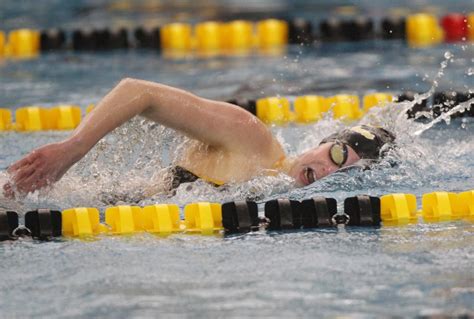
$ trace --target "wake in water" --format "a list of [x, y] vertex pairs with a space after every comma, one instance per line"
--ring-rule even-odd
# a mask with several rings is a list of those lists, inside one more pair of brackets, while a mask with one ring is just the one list
[[[465, 118], [457, 120], [449, 126], [435, 126], [443, 121], [450, 125], [450, 115], [467, 110], [474, 100], [459, 104], [446, 113], [428, 123], [416, 122], [408, 118], [406, 112], [416, 104], [431, 97], [436, 89], [445, 69], [453, 59], [453, 55], [447, 53], [430, 91], [416, 96], [415, 100], [396, 103], [380, 108], [372, 108], [360, 122], [350, 125], [369, 124], [384, 127], [395, 133], [397, 147], [389, 151], [387, 156], [370, 170], [356, 170], [332, 174], [302, 189], [295, 188], [292, 179], [285, 175], [258, 177], [244, 183], [230, 184], [217, 188], [203, 181], [183, 184], [172, 192], [162, 191], [150, 196], [148, 190], [154, 187], [169, 165], [175, 161], [190, 140], [174, 131], [138, 117], [114, 131], [101, 141], [58, 182], [51, 189], [30, 194], [25, 198], [12, 201], [0, 196], [0, 206], [21, 211], [39, 207], [60, 208], [83, 206], [103, 207], [109, 205], [126, 204], [147, 205], [159, 202], [182, 204], [198, 201], [214, 201], [219, 202], [250, 199], [260, 201], [276, 197], [307, 198], [318, 194], [335, 197], [342, 197], [355, 193], [366, 193], [379, 195], [388, 192], [411, 192], [420, 193], [420, 189], [464, 190], [474, 186], [474, 164], [471, 157], [474, 151], [472, 119]], [[312, 125], [283, 127], [272, 127], [273, 132], [291, 157], [317, 145], [322, 138], [347, 126], [344, 122], [332, 119], [332, 114], [328, 113], [324, 119]], [[0, 172], [0, 185], [4, 184], [8, 178], [5, 172]], [[17, 133], [4, 136], [6, 140], [19, 138]], [[52, 135], [50, 142], [65, 135]]]

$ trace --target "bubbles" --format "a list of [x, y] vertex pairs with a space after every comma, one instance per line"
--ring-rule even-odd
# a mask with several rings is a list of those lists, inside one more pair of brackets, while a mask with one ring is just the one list
[[444, 58], [447, 60], [449, 60], [453, 59], [454, 55], [449, 51], [446, 51], [444, 54]]

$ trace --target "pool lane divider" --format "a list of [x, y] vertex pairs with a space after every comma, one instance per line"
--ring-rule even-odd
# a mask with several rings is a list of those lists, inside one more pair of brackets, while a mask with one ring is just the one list
[[[232, 99], [227, 102], [237, 105], [252, 113], [267, 124], [284, 125], [291, 123], [305, 124], [317, 122], [323, 118], [328, 112], [332, 112], [332, 118], [350, 122], [359, 119], [373, 107], [382, 107], [392, 102], [411, 101], [415, 100], [415, 92], [405, 92], [396, 96], [386, 92], [378, 92], [364, 95], [361, 101], [358, 95], [340, 94], [328, 97], [317, 95], [296, 96], [293, 101], [286, 97], [277, 96], [261, 98], [256, 100], [238, 99]], [[15, 111], [15, 122], [13, 122], [12, 111], [5, 108], [0, 108], [0, 131], [31, 132], [53, 130], [71, 130], [77, 127], [80, 123], [82, 115], [80, 107], [75, 105], [60, 105], [50, 108], [45, 108], [37, 106], [29, 106], [20, 108]], [[426, 114], [430, 113], [437, 117], [459, 104], [465, 102], [474, 97], [474, 94], [470, 93], [449, 91], [450, 92], [436, 92], [433, 96], [433, 106], [428, 106], [427, 99], [420, 102], [407, 111], [408, 117], [413, 118], [422, 113]], [[450, 118], [463, 117], [474, 117], [474, 106], [466, 111], [452, 114]], [[92, 104], [86, 107], [86, 114], [93, 110], [94, 105]]]
[[146, 48], [162, 51], [165, 57], [184, 57], [195, 54], [200, 57], [231, 56], [247, 55], [254, 50], [263, 53], [279, 53], [289, 44], [312, 45], [318, 41], [327, 42], [349, 42], [379, 39], [389, 40], [396, 39], [406, 39], [408, 44], [413, 47], [424, 47], [436, 45], [444, 41], [449, 42], [474, 41], [474, 11], [466, 15], [459, 13], [449, 13], [440, 18], [428, 13], [419, 13], [406, 16], [393, 15], [382, 18], [377, 29], [372, 18], [363, 16], [343, 17], [330, 17], [319, 22], [318, 29], [310, 21], [300, 18], [288, 20], [270, 19], [255, 21], [236, 20], [227, 22], [211, 21], [200, 22], [194, 25], [180, 22], [172, 23], [153, 28], [139, 27], [132, 31], [125, 28], [80, 29], [67, 32], [61, 29], [38, 30], [30, 29], [21, 29], [13, 30], [6, 34], [0, 31], [0, 56], [13, 57], [33, 57], [45, 52], [69, 49], [76, 51], [100, 51], [117, 49]]
[[145, 232], [154, 234], [165, 235], [180, 233], [210, 235], [221, 232], [227, 234], [248, 232], [262, 230], [274, 231], [325, 228], [341, 225], [360, 227], [398, 226], [418, 223], [419, 216], [425, 223], [431, 223], [462, 220], [474, 222], [474, 190], [459, 193], [447, 192], [436, 192], [423, 194], [421, 209], [417, 210], [416, 196], [412, 194], [389, 194], [378, 197], [366, 195], [360, 195], [344, 199], [344, 212], [338, 212], [336, 199], [318, 196], [300, 201], [288, 199], [274, 199], [264, 203], [264, 217], [259, 217], [257, 203], [252, 201], [235, 201], [222, 204], [207, 202], [190, 203], [184, 207], [184, 219], [180, 220], [180, 210], [176, 204], [160, 204], [143, 207], [135, 206], [123, 206], [107, 207], [103, 224], [100, 220], [100, 214], [98, 208], [72, 208], [61, 211], [45, 209], [40, 209], [27, 212], [24, 217], [24, 225], [20, 225], [18, 213], [0, 209], [0, 240], [6, 240], [29, 236], [33, 238], [43, 240], [58, 237], [87, 237], [99, 235], [121, 235], [141, 233]]
[[[269, 124], [282, 125], [292, 123], [305, 124], [317, 122], [331, 111], [333, 118], [349, 122], [360, 119], [373, 107], [382, 107], [393, 102], [414, 101], [418, 93], [412, 92], [406, 92], [396, 95], [385, 92], [379, 92], [363, 95], [362, 106], [358, 95], [348, 94], [340, 94], [328, 97], [317, 95], [298, 96], [291, 102], [288, 98], [279, 96], [261, 98], [256, 100], [239, 98], [227, 100], [227, 102], [240, 106], [255, 115], [265, 123]], [[469, 92], [444, 91], [434, 93], [432, 98], [425, 99], [417, 103], [407, 111], [407, 118], [425, 119], [424, 114], [432, 114], [434, 118], [450, 110], [455, 106], [474, 98], [474, 94]], [[451, 118], [466, 117], [474, 117], [474, 102], [466, 111], [458, 112], [451, 114]]]

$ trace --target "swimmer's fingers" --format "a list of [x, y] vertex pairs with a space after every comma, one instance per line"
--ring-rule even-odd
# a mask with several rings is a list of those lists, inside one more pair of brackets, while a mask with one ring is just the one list
[[9, 174], [11, 174], [13, 186], [21, 193], [26, 193], [31, 192], [49, 185], [61, 178], [74, 162], [72, 157], [70, 155], [69, 149], [65, 148], [65, 144], [52, 143], [35, 150], [23, 159], [13, 164], [8, 170]]
[[18, 191], [21, 193], [25, 192], [21, 190], [25, 187], [17, 187], [23, 185], [22, 181], [32, 175], [35, 171], [35, 167], [32, 163], [31, 157], [27, 155], [27, 157], [17, 162], [8, 168], [7, 171], [11, 176], [10, 181], [3, 185], [3, 193], [6, 198], [15, 199], [15, 192]]
[[[22, 185], [26, 182], [24, 181], [29, 178], [35, 174], [41, 171], [41, 164], [37, 162], [39, 161], [34, 161], [24, 165], [18, 168], [13, 172], [11, 174], [13, 183], [18, 186], [18, 185]], [[21, 189], [21, 187], [18, 188]]]
[[13, 164], [7, 171], [12, 175], [12, 181], [16, 189], [21, 193], [27, 193], [33, 191], [39, 187], [36, 186], [44, 184], [40, 182], [44, 175], [43, 171], [45, 170], [45, 162], [42, 160], [41, 151], [34, 151], [23, 159]]
[[26, 193], [33, 192], [46, 186], [50, 184], [49, 183], [47, 179], [44, 174], [40, 171], [35, 171], [33, 174], [19, 182], [16, 186], [18, 190], [22, 193]]
[[34, 191], [42, 189], [50, 185], [50, 184], [47, 180], [43, 179], [42, 179], [30, 184], [29, 183], [29, 188], [26, 193], [34, 192]]
[[7, 172], [11, 174], [12, 173], [25, 166], [28, 165], [32, 164], [37, 157], [37, 156], [36, 152], [32, 152], [34, 153], [31, 153], [24, 158], [16, 162], [7, 169]]
[[13, 187], [10, 182], [7, 182], [3, 187], [3, 193], [5, 197], [11, 199], [15, 199], [15, 193]]
[[19, 168], [14, 172], [12, 174], [12, 179], [14, 183], [18, 183], [22, 181], [23, 179], [27, 178], [33, 174], [36, 169], [37, 168], [33, 165], [29, 164]]

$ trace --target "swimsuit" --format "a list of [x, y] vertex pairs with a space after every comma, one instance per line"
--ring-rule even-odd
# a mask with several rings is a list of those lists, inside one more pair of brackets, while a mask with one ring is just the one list
[[179, 187], [180, 184], [193, 182], [199, 179], [203, 179], [211, 184], [216, 187], [223, 185], [225, 183], [203, 177], [198, 176], [190, 171], [180, 166], [172, 166], [171, 169], [172, 176], [171, 183], [171, 189], [175, 189]]

